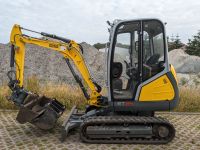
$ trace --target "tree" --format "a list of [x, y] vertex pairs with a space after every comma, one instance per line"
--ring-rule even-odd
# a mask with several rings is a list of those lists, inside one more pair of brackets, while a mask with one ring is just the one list
[[191, 39], [187, 40], [190, 42], [188, 42], [188, 46], [186, 48], [186, 53], [190, 54], [188, 55], [193, 55], [200, 56], [200, 31], [198, 31], [197, 35], [193, 36], [193, 37], [192, 41]]
[[171, 50], [180, 48], [185, 45], [181, 42], [181, 41], [178, 34], [177, 33], [177, 37], [176, 35], [174, 39], [174, 35], [172, 35], [169, 42], [169, 37], [167, 37], [168, 44], [168, 48], [170, 52]]
[[96, 49], [100, 49], [105, 48], [106, 44], [104, 43], [97, 43], [93, 45]]
[[181, 42], [181, 41], [178, 34], [177, 35], [174, 42], [176, 49], [182, 47], [183, 45]]

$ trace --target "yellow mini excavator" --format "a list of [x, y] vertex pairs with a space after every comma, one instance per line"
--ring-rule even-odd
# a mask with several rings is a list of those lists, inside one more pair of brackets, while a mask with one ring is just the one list
[[[87, 100], [87, 105], [84, 113], [77, 110], [75, 105], [67, 117], [66, 117], [62, 126], [61, 140], [64, 141], [70, 131], [79, 127], [80, 138], [83, 142], [94, 143], [126, 143], [161, 144], [170, 142], [175, 137], [175, 129], [173, 125], [164, 118], [154, 116], [154, 111], [170, 111], [177, 105], [179, 98], [176, 75], [175, 71], [173, 66], [169, 64], [168, 57], [168, 51], [164, 24], [159, 19], [138, 19], [136, 20], [116, 20], [112, 23], [108, 22], [110, 35], [108, 44], [107, 61], [107, 86], [108, 96], [102, 96], [101, 92], [101, 88], [91, 77], [82, 55], [83, 49], [79, 44], [72, 40], [46, 33], [33, 31], [15, 24], [12, 30], [10, 39], [11, 47], [11, 54], [10, 65], [11, 69], [8, 73], [9, 81], [8, 85], [12, 91], [10, 98], [19, 108], [19, 112], [16, 118], [20, 124], [28, 122], [42, 129], [47, 130], [53, 128], [57, 120], [65, 110], [65, 106], [55, 99], [49, 98], [45, 96], [40, 96], [27, 90], [23, 87], [25, 48], [25, 44], [32, 44], [47, 48], [58, 52], [62, 54], [69, 68]], [[22, 33], [22, 30], [36, 33], [48, 38], [36, 38]], [[79, 75], [75, 72], [75, 67], [79, 71]]]

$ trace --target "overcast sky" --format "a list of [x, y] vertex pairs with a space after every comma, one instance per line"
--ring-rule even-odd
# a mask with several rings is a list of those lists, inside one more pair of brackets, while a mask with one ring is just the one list
[[80, 42], [84, 41], [93, 44], [97, 42], [106, 42], [108, 39], [108, 34], [107, 30], [108, 26], [106, 23], [107, 20], [113, 21], [115, 19], [124, 19], [147, 18], [151, 17], [160, 19], [164, 22], [167, 22], [167, 33], [169, 36], [178, 34], [183, 42], [187, 43], [189, 37], [190, 38], [200, 30], [200, 0], [0, 0], [0, 43], [9, 43], [9, 35], [13, 24], [19, 24], [24, 27], [39, 31], [51, 33], [66, 37]]

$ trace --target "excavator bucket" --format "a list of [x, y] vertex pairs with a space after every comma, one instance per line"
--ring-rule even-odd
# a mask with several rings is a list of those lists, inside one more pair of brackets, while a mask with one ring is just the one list
[[23, 106], [21, 106], [18, 114], [16, 119], [18, 122], [23, 124], [24, 123], [28, 122], [36, 126], [41, 129], [46, 130], [52, 129], [55, 125], [59, 117], [61, 116], [65, 109], [65, 106], [63, 105], [55, 99], [52, 99], [45, 96], [40, 96], [36, 94], [29, 94], [25, 100]]

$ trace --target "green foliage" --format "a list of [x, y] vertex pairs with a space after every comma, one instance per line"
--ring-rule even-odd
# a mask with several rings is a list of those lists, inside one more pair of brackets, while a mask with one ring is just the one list
[[123, 44], [119, 43], [116, 43], [116, 47], [124, 48], [129, 49], [130, 47], [130, 45]]
[[180, 82], [182, 86], [186, 84], [188, 81], [187, 79], [183, 78], [180, 80]]
[[200, 31], [196, 34], [198, 35], [193, 36], [193, 37], [192, 41], [190, 38], [188, 44], [188, 45], [186, 49], [186, 53], [190, 54], [188, 55], [193, 55], [200, 56]]
[[178, 35], [174, 38], [173, 34], [169, 40], [169, 37], [167, 38], [168, 42], [168, 50], [171, 51], [171, 50], [180, 48], [184, 46], [184, 45], [181, 41]]
[[97, 43], [93, 45], [96, 49], [101, 49], [106, 47], [106, 44], [104, 43]]

